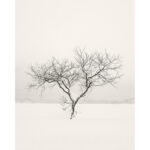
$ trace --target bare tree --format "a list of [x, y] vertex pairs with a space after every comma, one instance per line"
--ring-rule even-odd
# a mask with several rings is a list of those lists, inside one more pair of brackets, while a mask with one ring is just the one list
[[[75, 110], [76, 106], [82, 97], [83, 98], [88, 92], [88, 91], [94, 87], [99, 86], [103, 86], [107, 84], [109, 84], [113, 86], [115, 85], [117, 80], [121, 77], [120, 73], [121, 64], [119, 56], [115, 56], [109, 55], [106, 51], [105, 53], [101, 53], [95, 52], [90, 54], [79, 48], [75, 50], [75, 57], [74, 61], [64, 60], [60, 62], [56, 58], [52, 58], [48, 63], [40, 65], [32, 66], [31, 66], [29, 75], [33, 78], [33, 83], [28, 86], [31, 87], [35, 87], [37, 88], [42, 87], [44, 88], [46, 84], [48, 84], [52, 86], [57, 86], [66, 94], [67, 98], [64, 99], [64, 104], [67, 104], [71, 109], [71, 115], [70, 119], [72, 119], [73, 118], [75, 114]], [[72, 87], [76, 85], [78, 85], [82, 89], [80, 94], [75, 98], [73, 98], [72, 93]]]

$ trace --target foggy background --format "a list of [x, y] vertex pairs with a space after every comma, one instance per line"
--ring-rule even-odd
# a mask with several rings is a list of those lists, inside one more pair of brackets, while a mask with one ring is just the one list
[[16, 0], [16, 102], [41, 102], [58, 103], [61, 99], [62, 91], [57, 87], [48, 89], [41, 95], [40, 90], [28, 90], [26, 86], [31, 82], [31, 78], [25, 73], [29, 71], [29, 66], [38, 63], [43, 63], [48, 61], [53, 56], [60, 59], [65, 58], [73, 59], [73, 51], [76, 47], [87, 48], [88, 52], [97, 51], [102, 52], [106, 49], [109, 54], [116, 54], [121, 56], [123, 65], [122, 72], [124, 75], [119, 81], [116, 88], [111, 86], [97, 87], [83, 98], [83, 102], [88, 103], [132, 103], [134, 98], [134, 75], [133, 40], [133, 0]]

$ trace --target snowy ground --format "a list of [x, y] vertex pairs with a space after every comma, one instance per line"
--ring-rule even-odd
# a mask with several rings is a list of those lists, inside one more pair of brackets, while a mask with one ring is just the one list
[[16, 150], [134, 150], [134, 104], [80, 104], [78, 107], [78, 114], [75, 119], [70, 120], [67, 112], [63, 111], [59, 104], [21, 104], [17, 103], [16, 106]]

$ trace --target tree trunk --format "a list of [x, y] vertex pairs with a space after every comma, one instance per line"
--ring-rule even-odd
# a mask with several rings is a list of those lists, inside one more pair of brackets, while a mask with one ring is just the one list
[[72, 119], [74, 116], [76, 103], [72, 103], [72, 110], [70, 119]]

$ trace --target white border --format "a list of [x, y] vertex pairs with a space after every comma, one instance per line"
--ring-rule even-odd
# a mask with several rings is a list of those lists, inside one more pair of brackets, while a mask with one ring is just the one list
[[15, 17], [15, 1], [13, 0], [0, 0], [0, 57], [0, 72], [0, 122], [0, 150], [15, 150], [15, 100], [14, 102], [15, 96], [15, 84], [15, 68], [15, 51], [15, 37], [14, 39], [15, 35], [14, 36], [15, 30], [15, 23], [14, 25]]
[[[15, 99], [14, 101], [15, 85], [15, 54], [14, 50], [15, 42], [15, 28], [14, 24], [15, 18], [15, 0], [1, 0], [0, 3], [0, 53], [1, 51], [0, 66], [1, 70], [0, 77], [0, 107], [0, 150], [15, 150], [15, 123], [14, 125], [15, 119]], [[136, 0], [135, 3], [135, 59], [136, 63], [135, 70], [135, 76], [136, 80], [135, 93], [136, 94], [135, 99], [136, 104], [135, 127], [136, 132], [135, 141], [136, 145], [135, 146], [135, 150], [149, 150], [150, 148], [150, 106], [150, 64], [150, 16], [150, 0]]]
[[136, 104], [135, 117], [135, 132], [136, 130], [135, 139], [135, 150], [150, 150], [150, 1], [148, 0], [136, 0], [135, 7], [135, 60], [136, 64], [135, 69], [135, 78], [136, 82], [135, 87], [135, 100]]

